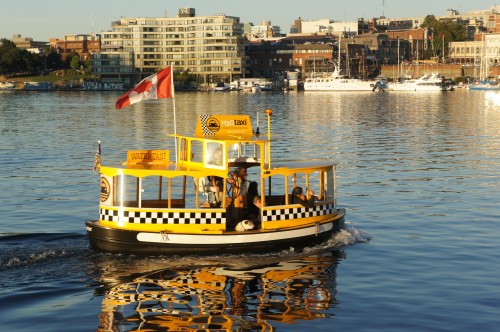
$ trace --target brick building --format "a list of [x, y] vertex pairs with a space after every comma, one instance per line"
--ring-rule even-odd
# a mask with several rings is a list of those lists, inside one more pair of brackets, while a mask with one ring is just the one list
[[68, 35], [61, 39], [51, 38], [49, 42], [51, 48], [58, 50], [62, 55], [63, 60], [70, 54], [74, 52], [79, 55], [82, 60], [89, 58], [92, 53], [99, 52], [101, 49], [101, 35], [90, 35], [82, 34], [80, 35]]

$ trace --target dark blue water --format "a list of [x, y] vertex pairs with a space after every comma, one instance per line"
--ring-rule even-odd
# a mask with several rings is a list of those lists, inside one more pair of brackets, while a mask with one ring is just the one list
[[[148, 101], [116, 112], [113, 105], [120, 93], [0, 93], [0, 325], [4, 331], [41, 331], [212, 330], [278, 330], [291, 331], [348, 329], [358, 331], [496, 331], [499, 325], [500, 273], [500, 93], [458, 90], [450, 93], [300, 93], [281, 94], [207, 93], [177, 93], [175, 101], [177, 132], [193, 132], [197, 115], [207, 113], [249, 113], [272, 108], [272, 130], [284, 139], [272, 145], [274, 156], [292, 159], [328, 158], [338, 160], [339, 205], [347, 209], [347, 228], [323, 245], [300, 253], [293, 250], [256, 256], [170, 257], [137, 258], [92, 253], [84, 233], [84, 220], [97, 218], [99, 183], [92, 170], [97, 141], [102, 141], [103, 163], [124, 160], [126, 149], [153, 148], [173, 149], [173, 141], [167, 135], [174, 131], [173, 100]], [[267, 130], [263, 120], [260, 130]]]

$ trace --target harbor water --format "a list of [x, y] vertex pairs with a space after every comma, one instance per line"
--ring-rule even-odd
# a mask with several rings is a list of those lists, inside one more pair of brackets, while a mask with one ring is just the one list
[[[445, 93], [385, 92], [350, 93], [276, 92], [254, 94], [239, 92], [217, 93], [176, 93], [176, 98], [142, 102], [116, 112], [114, 104], [120, 92], [0, 92], [0, 326], [3, 331], [164, 331], [168, 330], [323, 331], [497, 331], [500, 323], [500, 93], [459, 90]], [[84, 222], [98, 217], [99, 176], [92, 171], [98, 140], [102, 144], [102, 163], [124, 161], [127, 149], [174, 149], [171, 132], [192, 133], [199, 114], [249, 114], [256, 127], [256, 112], [272, 108], [271, 128], [281, 139], [272, 144], [275, 159], [332, 159], [337, 161], [338, 205], [347, 211], [345, 229], [320, 246], [261, 254], [172, 257], [135, 257], [95, 253], [88, 248]], [[267, 121], [261, 115], [259, 129], [267, 132]]]

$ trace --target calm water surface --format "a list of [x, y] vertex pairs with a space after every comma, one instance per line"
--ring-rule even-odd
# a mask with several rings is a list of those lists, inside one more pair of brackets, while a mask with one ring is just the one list
[[[306, 330], [401, 331], [497, 331], [499, 326], [500, 277], [500, 93], [458, 90], [450, 93], [279, 93], [266, 94], [222, 93], [178, 93], [175, 100], [177, 132], [193, 132], [197, 115], [207, 113], [242, 113], [254, 116], [256, 110], [273, 109], [272, 130], [284, 139], [273, 144], [274, 156], [296, 159], [328, 158], [338, 160], [339, 205], [347, 209], [347, 228], [325, 244], [300, 253], [289, 251], [258, 256], [154, 257], [144, 259], [91, 253], [84, 232], [84, 220], [97, 218], [99, 186], [92, 169], [97, 140], [102, 140], [103, 162], [124, 160], [126, 149], [153, 148], [173, 149], [173, 141], [167, 135], [173, 132], [172, 100], [145, 102], [116, 112], [113, 105], [120, 93], [0, 93], [0, 326], [7, 331], [100, 331], [205, 329], [302, 331]], [[264, 120], [260, 130], [267, 130]]]

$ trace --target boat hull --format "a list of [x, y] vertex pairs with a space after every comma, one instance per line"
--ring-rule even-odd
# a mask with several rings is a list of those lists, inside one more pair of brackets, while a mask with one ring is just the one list
[[115, 253], [139, 255], [198, 255], [252, 253], [259, 253], [291, 248], [298, 249], [319, 244], [329, 238], [343, 227], [345, 213], [345, 209], [339, 209], [337, 213], [329, 222], [314, 224], [298, 228], [275, 230], [260, 230], [241, 232], [228, 232], [221, 234], [190, 234], [147, 232], [135, 230], [127, 230], [101, 226], [98, 221], [86, 221], [86, 227], [91, 249], [97, 251]]
[[383, 83], [376, 81], [365, 81], [354, 79], [346, 79], [342, 80], [338, 79], [332, 79], [330, 80], [327, 79], [323, 80], [311, 80], [307, 81], [304, 85], [304, 90], [307, 91], [374, 91], [379, 90], [383, 91], [387, 89], [387, 85]]
[[500, 86], [495, 86], [491, 87], [487, 86], [469, 86], [468, 88], [469, 90], [486, 91], [498, 91], [500, 90]]

